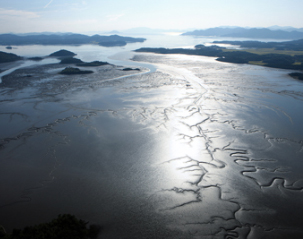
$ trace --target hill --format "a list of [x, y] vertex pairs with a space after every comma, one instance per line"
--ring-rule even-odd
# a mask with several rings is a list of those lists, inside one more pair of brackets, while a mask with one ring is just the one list
[[197, 30], [190, 32], [183, 33], [182, 35], [187, 36], [198, 36], [227, 37], [248, 38], [252, 38], [275, 39], [302, 39], [303, 37], [303, 32], [297, 30], [289, 31], [283, 30], [277, 29], [279, 30], [273, 30], [266, 28], [247, 28], [237, 27], [233, 28], [221, 27], [217, 27], [215, 28], [211, 28], [203, 30]]
[[[203, 45], [196, 45], [194, 49], [190, 49], [176, 48], [172, 49], [162, 48], [141, 48], [134, 51], [139, 52], [150, 52], [164, 54], [178, 54], [197, 55], [217, 57], [217, 61], [227, 62], [234, 63], [242, 63], [259, 65], [271, 67], [276, 68], [296, 70], [303, 70], [303, 51], [299, 49], [303, 49], [303, 40], [296, 40], [294, 41], [282, 42], [277, 45], [275, 50], [272, 44], [268, 43], [272, 48], [268, 48], [267, 51], [263, 51], [262, 44], [264, 43], [255, 41], [251, 42], [232, 42], [241, 45], [245, 45], [249, 44], [255, 47], [250, 49], [248, 48], [243, 50], [227, 49], [223, 47], [215, 46], [207, 47]], [[224, 43], [232, 43], [225, 40]], [[261, 45], [261, 47], [257, 46]]]
[[224, 44], [237, 45], [243, 48], [273, 48], [276, 50], [298, 51], [303, 51], [303, 39], [299, 39], [299, 40], [288, 41], [280, 42], [270, 42], [250, 41], [215, 41], [212, 43], [220, 44]]
[[[94, 44], [98, 44], [104, 46], [110, 46], [125, 45], [128, 43], [143, 42], [147, 39], [141, 38], [125, 37], [117, 35], [105, 36], [98, 35], [90, 36], [79, 34], [69, 34], [61, 35], [63, 34], [58, 35], [54, 34], [50, 35], [43, 34], [39, 35], [28, 35], [22, 36], [11, 34], [0, 34], [0, 45], [30, 45], [34, 44], [43, 45], [71, 45]], [[123, 42], [123, 44], [120, 43]]]
[[76, 54], [67, 50], [61, 49], [63, 50], [60, 50], [49, 55], [51, 57], [72, 57], [76, 55]]
[[85, 71], [81, 70], [78, 68], [70, 67], [66, 67], [65, 69], [60, 72], [60, 74], [68, 75], [83, 74], [90, 74], [94, 72], [92, 71]]
[[22, 59], [22, 57], [16, 55], [11, 53], [7, 53], [0, 51], [0, 63], [10, 62], [17, 61]]

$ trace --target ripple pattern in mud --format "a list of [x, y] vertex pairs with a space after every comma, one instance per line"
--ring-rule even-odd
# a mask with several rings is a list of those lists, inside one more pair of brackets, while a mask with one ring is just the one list
[[[167, 109], [169, 122], [172, 126], [172, 157], [161, 164], [164, 172], [171, 172], [168, 177], [162, 180], [167, 182], [168, 187], [153, 195], [155, 201], [163, 206], [159, 208], [159, 212], [171, 213], [173, 218], [180, 218], [172, 222], [171, 227], [191, 231], [194, 236], [205, 238], [284, 238], [288, 235], [292, 235], [296, 238], [300, 238], [303, 233], [299, 226], [303, 218], [298, 211], [303, 206], [299, 199], [302, 195], [302, 131], [297, 134], [293, 131], [294, 122], [293, 118], [301, 118], [300, 113], [292, 111], [278, 104], [288, 96], [296, 100], [292, 104], [298, 104], [299, 98], [302, 93], [302, 86], [296, 91], [287, 90], [279, 91], [281, 86], [267, 78], [256, 82], [253, 76], [239, 82], [238, 78], [245, 77], [234, 72], [233, 65], [223, 65], [222, 69], [216, 71], [222, 78], [215, 77], [211, 74], [199, 73], [213, 68], [212, 64], [196, 67], [198, 62], [191, 63], [194, 68], [172, 68], [176, 66], [184, 67], [183, 62], [176, 61], [174, 57], [164, 56], [165, 60], [169, 62], [170, 67], [163, 66], [169, 73], [181, 76], [187, 81], [188, 91], [185, 97], [180, 97], [178, 102]], [[161, 62], [161, 57], [156, 55], [144, 59], [152, 62]], [[272, 117], [272, 112], [280, 118]], [[289, 125], [284, 125], [285, 120]]]
[[[1, 201], [1, 209], [16, 208], [20, 205], [34, 204], [44, 191], [55, 192], [61, 186], [59, 198], [64, 199], [70, 197], [61, 192], [72, 190], [60, 185], [61, 180], [71, 185], [69, 177], [73, 178], [92, 199], [81, 201], [92, 218], [103, 221], [105, 217], [93, 215], [96, 207], [103, 213], [107, 210], [98, 208], [100, 200], [115, 208], [114, 214], [135, 215], [131, 218], [140, 224], [141, 229], [153, 227], [156, 222], [143, 224], [143, 214], [166, 220], [161, 227], [176, 233], [182, 238], [287, 238], [301, 238], [303, 234], [301, 227], [303, 220], [301, 213], [303, 182], [302, 170], [303, 146], [303, 132], [301, 123], [303, 108], [297, 104], [302, 100], [303, 87], [294, 82], [285, 84], [281, 71], [207, 61], [202, 57], [141, 55], [134, 59], [158, 64], [158, 71], [147, 74], [139, 74], [124, 78], [119, 77], [108, 80], [95, 78], [87, 84], [79, 79], [74, 82], [50, 85], [41, 83], [40, 94], [35, 91], [23, 98], [24, 88], [13, 91], [2, 91], [2, 97], [0, 102], [4, 107], [0, 116], [9, 125], [17, 125], [22, 119], [25, 126], [1, 138], [2, 170], [11, 170], [19, 174], [19, 179], [26, 178], [26, 172], [32, 172], [34, 176], [27, 178], [23, 183], [17, 180], [11, 184], [17, 187], [13, 190], [3, 184], [2, 188], [9, 192]], [[2, 179], [13, 180], [12, 176], [2, 171]], [[107, 196], [118, 190], [119, 199]], [[15, 169], [16, 164], [24, 168], [24, 172]], [[122, 135], [131, 135], [135, 138], [123, 139]], [[137, 147], [131, 145], [135, 140], [140, 141]], [[62, 170], [70, 167], [73, 174]], [[40, 145], [40, 149], [31, 148], [35, 144]], [[144, 140], [154, 145], [147, 147]], [[15, 94], [19, 96], [18, 100], [14, 98]], [[124, 131], [117, 132], [116, 127]], [[130, 204], [130, 209], [123, 204]], [[16, 103], [22, 103], [14, 108]]]

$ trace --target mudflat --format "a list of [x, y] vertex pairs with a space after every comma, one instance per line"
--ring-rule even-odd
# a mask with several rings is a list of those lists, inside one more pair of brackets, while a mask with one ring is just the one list
[[105, 228], [100, 238], [167, 238], [285, 238], [289, 236], [299, 239], [302, 235], [302, 177], [303, 135], [302, 114], [303, 83], [288, 76], [290, 71], [267, 68], [251, 65], [242, 65], [219, 62], [212, 58], [199, 56], [142, 54], [134, 55], [133, 61], [152, 63], [158, 69], [150, 72], [146, 69], [123, 71], [124, 67], [108, 65], [89, 68], [94, 74], [65, 76], [58, 74], [65, 66], [56, 64], [20, 69], [4, 77], [0, 90], [1, 155], [0, 180], [1, 191], [5, 192], [0, 199], [0, 221], [7, 230], [48, 221], [60, 214], [69, 213]]

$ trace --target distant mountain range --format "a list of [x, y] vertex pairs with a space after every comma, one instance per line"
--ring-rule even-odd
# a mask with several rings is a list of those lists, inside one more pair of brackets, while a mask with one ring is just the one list
[[228, 27], [221, 27], [211, 28], [203, 30], [197, 30], [183, 33], [182, 35], [189, 36], [196, 36], [217, 37], [225, 37], [244, 38], [248, 38], [271, 39], [303, 39], [303, 28], [298, 29], [289, 27], [285, 27], [285, 28], [277, 26], [273, 26], [269, 28], [248, 28], [236, 27], [232, 28]]
[[98, 44], [101, 46], [124, 46], [128, 43], [143, 42], [147, 39], [141, 38], [125, 37], [117, 35], [104, 36], [98, 35], [89, 36], [80, 34], [72, 34], [66, 33], [68, 34], [40, 34], [36, 35], [32, 34], [26, 35], [4, 34], [0, 34], [0, 45], [31, 45], [35, 44], [42, 45], [70, 45], [93, 44]]
[[162, 34], [168, 31], [169, 30], [159, 29], [153, 29], [145, 27], [138, 27], [136, 28], [129, 29], [122, 31], [122, 32], [126, 34], [135, 35], [155, 35]]
[[11, 34], [20, 36], [24, 36], [39, 35], [70, 35], [74, 33], [71, 32], [32, 32], [28, 33], [20, 33], [16, 34], [12, 33], [8, 33]]
[[[184, 33], [184, 35], [194, 35], [203, 34], [200, 36], [221, 36], [225, 37], [225, 34], [229, 34], [238, 33], [240, 29], [245, 29], [247, 32], [252, 29], [265, 29], [273, 31], [283, 31], [284, 33], [289, 32], [303, 32], [303, 28], [296, 28], [289, 26], [282, 27], [280, 26], [275, 25], [270, 27], [264, 28], [252, 28], [248, 27], [228, 26], [223, 26], [201, 30], [196, 30], [193, 28], [185, 30], [183, 29], [155, 29], [144, 27], [139, 27], [125, 30], [117, 31], [116, 30], [108, 32], [104, 32], [104, 34], [114, 34], [137, 35], [155, 35], [164, 34], [170, 32], [177, 32]], [[284, 38], [287, 39], [293, 39], [291, 38]]]
[[303, 28], [296, 28], [289, 26], [282, 27], [280, 26], [274, 25], [276, 26], [267, 27], [268, 29], [273, 30], [280, 30], [292, 32], [290, 31], [296, 31], [303, 32]]
[[191, 31], [195, 29], [194, 28], [186, 29], [187, 30], [181, 29], [156, 29], [145, 27], [136, 27], [138, 28], [134, 28], [118, 31], [103, 32], [105, 33], [103, 34], [115, 34], [134, 35], [160, 35], [173, 32], [180, 33], [187, 31]]

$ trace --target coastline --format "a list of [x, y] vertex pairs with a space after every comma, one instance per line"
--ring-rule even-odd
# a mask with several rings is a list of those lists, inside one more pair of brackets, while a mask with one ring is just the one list
[[250, 49], [244, 49], [240, 50], [232, 49], [228, 49], [214, 45], [210, 46], [205, 46], [201, 44], [190, 49], [184, 48], [153, 48], [145, 47], [134, 50], [134, 52], [150, 53], [163, 54], [178, 54], [204, 56], [211, 57], [215, 57], [217, 61], [229, 63], [244, 64], [263, 66], [273, 68], [289, 70], [298, 71], [303, 71], [303, 62], [302, 51], [297, 51], [297, 55], [293, 55], [296, 51], [290, 52], [287, 50], [280, 50], [280, 53], [274, 53], [274, 50], [270, 50], [272, 51], [267, 53], [262, 52], [262, 48], [255, 48], [253, 54]]
[[102, 80], [106, 80], [113, 79], [134, 74], [138, 74], [148, 72], [149, 70], [141, 67], [140, 70], [123, 71], [124, 67], [110, 64], [94, 67], [80, 67], [81, 69], [88, 70], [94, 72], [88, 76], [84, 77], [83, 75], [63, 75], [59, 73], [66, 67], [73, 67], [75, 64], [60, 64], [58, 63], [38, 65], [34, 62], [29, 66], [22, 67], [23, 62], [19, 63], [16, 62], [12, 63], [3, 63], [7, 69], [6, 71], [2, 72], [2, 83], [0, 83], [0, 87], [8, 87], [18, 89], [39, 84], [41, 87], [43, 84], [43, 82], [49, 82], [46, 84], [50, 84], [53, 79], [55, 84], [65, 84], [67, 83], [71, 85], [71, 79], [73, 83], [82, 84], [79, 82], [85, 83]]

